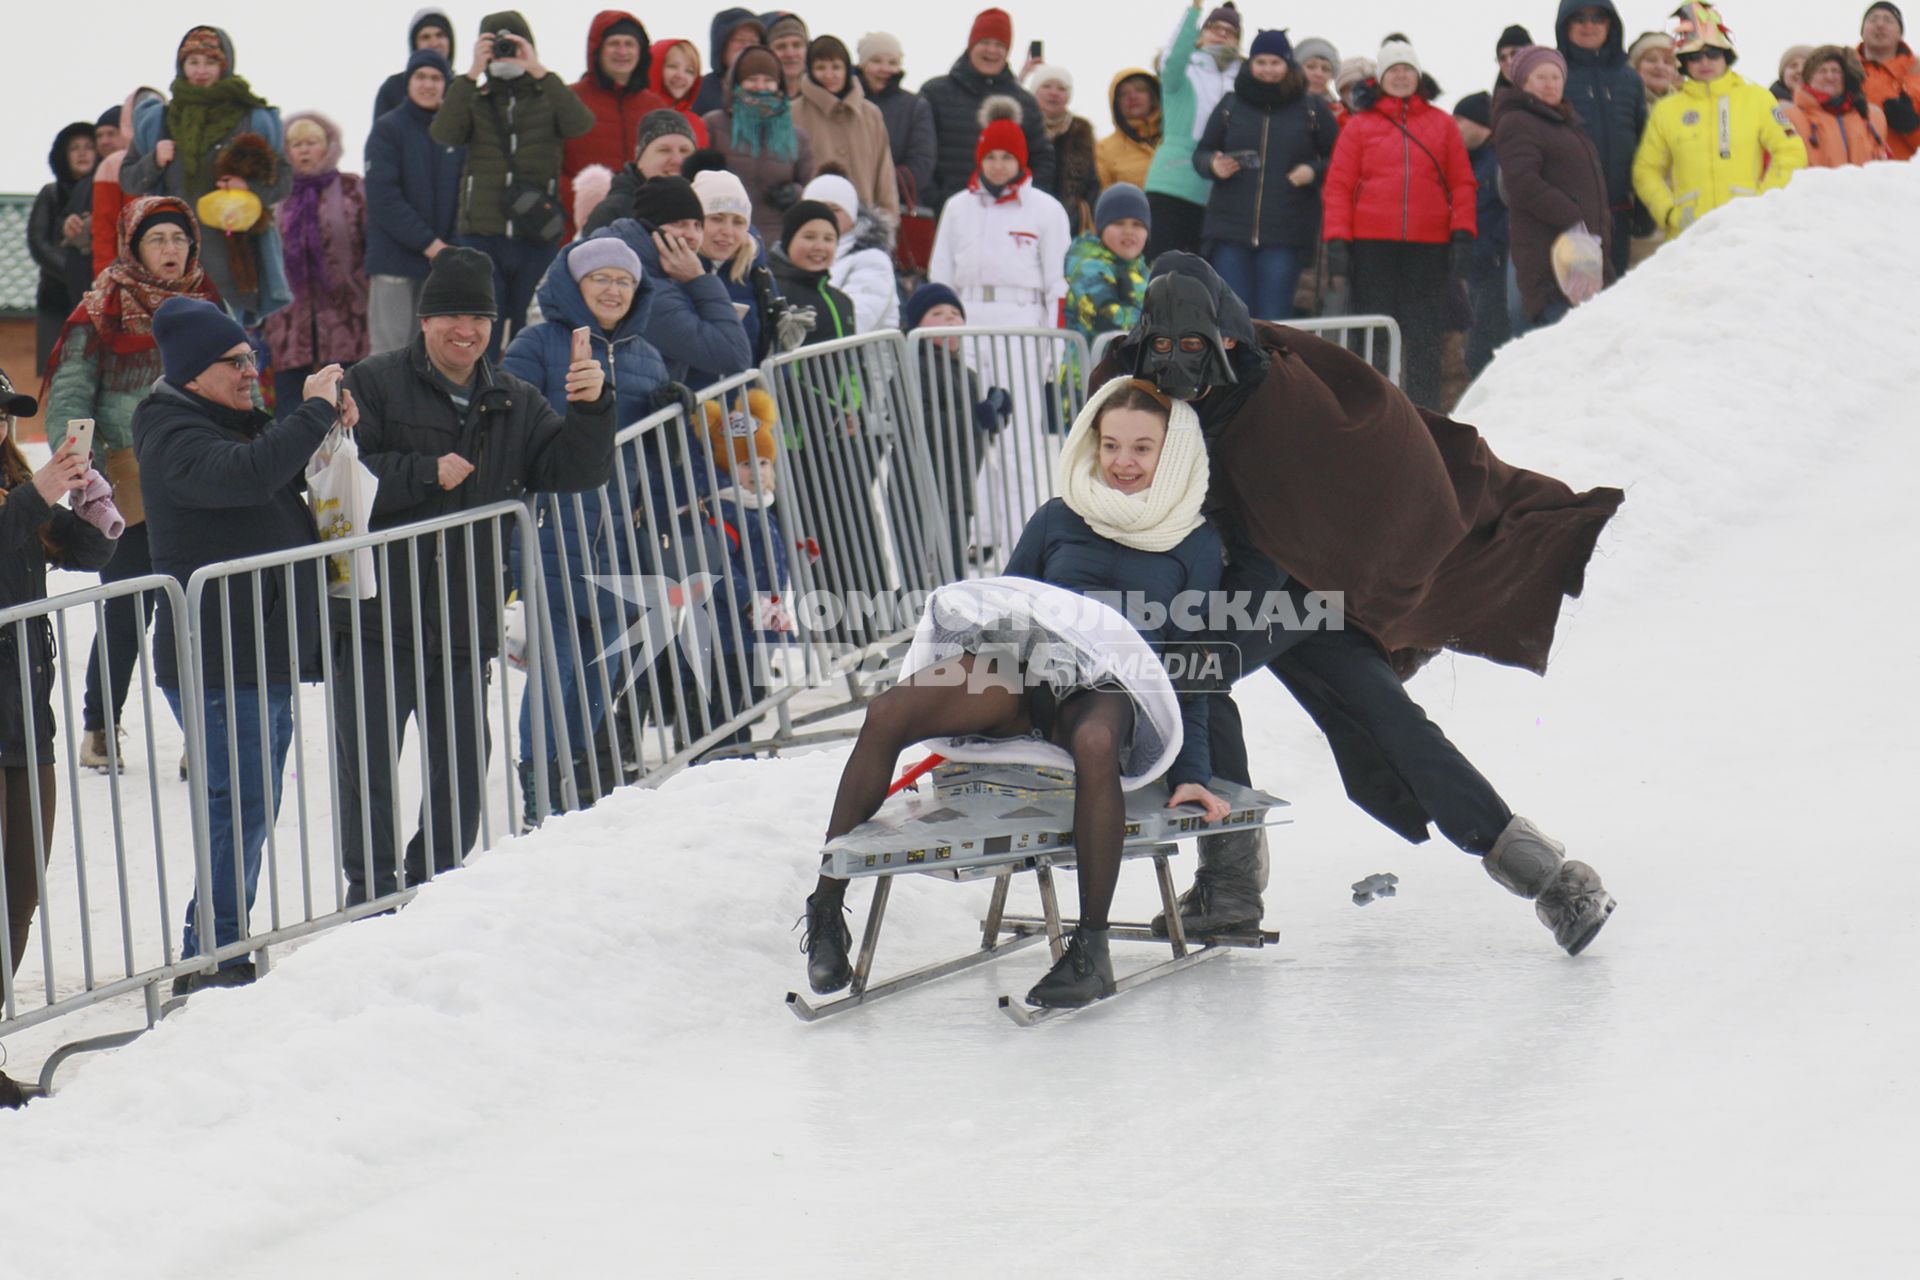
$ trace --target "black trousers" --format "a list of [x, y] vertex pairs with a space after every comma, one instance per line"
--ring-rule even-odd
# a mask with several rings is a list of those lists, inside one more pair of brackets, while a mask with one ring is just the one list
[[1148, 193], [1147, 198], [1152, 222], [1144, 255], [1150, 263], [1164, 252], [1176, 250], [1199, 254], [1202, 249], [1206, 207], [1163, 193]]
[[[140, 653], [140, 638], [151, 621], [156, 597], [151, 591], [139, 597], [125, 596], [110, 600], [105, 607], [105, 634], [108, 671], [103, 671], [99, 644], [92, 647], [87, 673], [83, 711], [83, 728], [90, 732], [118, 724]], [[100, 571], [101, 583], [115, 583], [152, 573], [148, 531], [144, 522], [126, 527], [110, 559]]]
[[[39, 906], [39, 878], [37, 873], [31, 766], [0, 768], [0, 858], [4, 858], [6, 906], [11, 964], [16, 975], [27, 948], [31, 928]], [[40, 810], [39, 842], [50, 867], [57, 849], [54, 843], [57, 791], [55, 765], [37, 766]]]
[[[477, 838], [491, 742], [483, 704], [490, 682], [489, 665], [475, 655], [418, 655], [406, 641], [379, 646], [369, 637], [363, 650], [356, 653], [350, 633], [335, 635], [333, 700], [342, 828], [339, 839], [351, 906], [391, 893], [400, 887], [394, 816], [400, 753], [408, 718], [418, 719], [424, 729], [420, 749], [428, 765], [427, 793], [420, 810], [418, 828], [404, 848], [406, 885], [427, 878], [429, 841], [435, 875], [459, 866]], [[393, 701], [387, 699], [382, 653], [391, 653], [394, 672]], [[363, 805], [371, 824], [371, 846], [362, 825]], [[450, 671], [454, 695], [449, 706], [444, 681]], [[367, 763], [363, 776], [360, 765], [362, 729]], [[425, 698], [420, 698], [416, 670], [425, 680]], [[356, 688], [364, 681], [364, 704], [356, 700]], [[388, 725], [393, 725], [395, 748], [388, 746]], [[478, 663], [478, 706], [474, 689]]]
[[1352, 244], [1352, 308], [1355, 314], [1384, 314], [1396, 319], [1402, 331], [1404, 360], [1403, 388], [1416, 405], [1438, 407], [1447, 305], [1451, 288], [1450, 245], [1357, 240]]
[[[1289, 630], [1276, 626], [1215, 637], [1238, 647], [1226, 651], [1230, 679], [1268, 669], [1298, 697], [1328, 737], [1340, 761], [1351, 794], [1354, 789], [1353, 761], [1365, 760], [1390, 786], [1396, 780], [1450, 841], [1467, 852], [1485, 854], [1511, 819], [1512, 812], [1487, 780], [1415, 703], [1377, 645], [1360, 630]], [[1230, 694], [1213, 694], [1209, 705], [1212, 772], [1229, 781], [1252, 785], [1240, 711]], [[1267, 586], [1237, 577], [1231, 567], [1221, 591], [1262, 590]], [[1304, 617], [1303, 591], [1294, 583], [1285, 588]]]

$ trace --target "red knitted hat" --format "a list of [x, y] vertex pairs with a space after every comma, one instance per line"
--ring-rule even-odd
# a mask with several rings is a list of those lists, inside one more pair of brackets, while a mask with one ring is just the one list
[[1029, 166], [1029, 151], [1026, 137], [1020, 125], [1009, 119], [1002, 118], [991, 121], [982, 129], [976, 146], [975, 163], [977, 167], [989, 152], [998, 150], [1008, 152], [1017, 158], [1023, 170]]
[[1000, 8], [989, 8], [978, 14], [971, 29], [968, 41], [968, 49], [985, 40], [995, 40], [1010, 47], [1013, 41], [1011, 16]]

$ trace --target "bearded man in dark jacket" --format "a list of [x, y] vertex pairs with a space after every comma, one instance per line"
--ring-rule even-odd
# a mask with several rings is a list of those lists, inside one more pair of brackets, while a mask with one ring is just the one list
[[1555, 28], [1557, 47], [1568, 63], [1564, 101], [1572, 107], [1598, 152], [1607, 187], [1607, 199], [1614, 223], [1610, 250], [1616, 276], [1626, 272], [1631, 249], [1633, 212], [1632, 163], [1649, 116], [1644, 84], [1627, 60], [1620, 17], [1613, 0], [1562, 0]]
[[[1579, 595], [1596, 539], [1625, 496], [1615, 488], [1576, 494], [1557, 480], [1500, 462], [1472, 428], [1419, 408], [1370, 365], [1337, 345], [1279, 326], [1251, 321], [1244, 306], [1202, 259], [1175, 251], [1157, 260], [1140, 321], [1095, 374], [1094, 383], [1129, 372], [1194, 405], [1207, 438], [1213, 482], [1207, 503], [1229, 553], [1221, 600], [1249, 592], [1255, 612], [1207, 641], [1233, 679], [1265, 667], [1284, 683], [1329, 739], [1350, 798], [1410, 842], [1425, 841], [1430, 822], [1462, 850], [1480, 857], [1495, 882], [1530, 900], [1561, 946], [1575, 955], [1591, 941], [1614, 906], [1596, 874], [1510, 807], [1405, 692], [1402, 681], [1444, 647], [1543, 673], [1562, 597]], [[1196, 885], [1182, 898], [1181, 921], [1199, 935], [1258, 924], [1267, 859], [1258, 832], [1203, 838]], [[1215, 774], [1246, 785], [1250, 777], [1238, 710], [1223, 691], [1209, 710]], [[1289, 619], [1326, 620], [1321, 593], [1341, 593], [1344, 617], [1339, 627], [1290, 625]]]
[[1042, 112], [1034, 98], [1022, 88], [1008, 66], [1008, 50], [1012, 42], [1011, 18], [1002, 10], [995, 8], [982, 11], [973, 23], [967, 50], [955, 63], [948, 74], [930, 79], [919, 92], [932, 108], [937, 145], [933, 196], [922, 190], [920, 200], [938, 211], [952, 195], [965, 189], [975, 167], [975, 147], [984, 125], [979, 113], [988, 96], [1013, 98], [1021, 108], [1020, 124], [1028, 142], [1029, 165], [1034, 185], [1042, 190], [1052, 190], [1056, 166], [1052, 141], [1046, 136]]
[[[340, 838], [350, 906], [386, 896], [399, 889], [393, 814], [398, 750], [409, 715], [420, 719], [429, 775], [420, 828], [405, 848], [406, 884], [459, 865], [477, 836], [490, 742], [483, 705], [488, 661], [497, 655], [502, 566], [494, 551], [517, 527], [506, 521], [430, 536], [388, 551], [375, 599], [336, 608], [333, 618], [335, 741], [343, 819]], [[611, 474], [616, 413], [601, 365], [576, 346], [566, 381], [569, 412], [563, 420], [538, 388], [497, 368], [485, 355], [496, 312], [493, 265], [477, 250], [455, 245], [436, 254], [420, 298], [420, 331], [408, 347], [364, 359], [348, 374], [347, 385], [361, 416], [356, 434], [363, 461], [379, 480], [371, 526], [379, 530], [523, 498], [528, 491], [582, 492], [605, 484]], [[386, 663], [392, 667], [392, 703], [388, 703]]]

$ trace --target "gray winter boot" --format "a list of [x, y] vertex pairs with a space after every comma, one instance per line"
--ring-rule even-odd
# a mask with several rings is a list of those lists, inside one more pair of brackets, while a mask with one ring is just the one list
[[[1195, 936], [1258, 928], [1264, 913], [1262, 894], [1268, 882], [1270, 866], [1265, 828], [1255, 828], [1199, 838], [1199, 865], [1192, 887], [1179, 898], [1180, 917], [1186, 935]], [[1151, 921], [1152, 932], [1159, 937], [1168, 934], [1164, 910]]]
[[1564, 845], [1546, 836], [1528, 820], [1515, 815], [1483, 859], [1487, 872], [1495, 881], [1517, 895], [1534, 900], [1538, 918], [1554, 933], [1555, 941], [1571, 955], [1578, 955], [1591, 942], [1616, 906], [1615, 900], [1603, 887], [1597, 873], [1585, 862], [1564, 859]]

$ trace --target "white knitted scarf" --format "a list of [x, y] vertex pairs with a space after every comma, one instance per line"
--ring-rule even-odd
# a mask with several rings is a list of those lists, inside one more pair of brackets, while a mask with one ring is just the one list
[[1105, 402], [1131, 383], [1129, 378], [1114, 378], [1092, 395], [1072, 426], [1061, 456], [1061, 495], [1069, 508], [1085, 519], [1097, 534], [1126, 546], [1153, 552], [1169, 552], [1203, 523], [1201, 508], [1210, 482], [1207, 452], [1197, 415], [1191, 406], [1180, 400], [1172, 400], [1169, 425], [1153, 481], [1144, 492], [1130, 496], [1111, 487], [1100, 472], [1100, 438], [1095, 424]]

